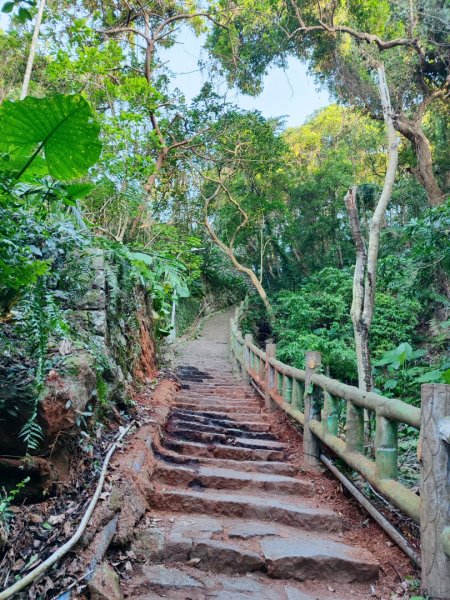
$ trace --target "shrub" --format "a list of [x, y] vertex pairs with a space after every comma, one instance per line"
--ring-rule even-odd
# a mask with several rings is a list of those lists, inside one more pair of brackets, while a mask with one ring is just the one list
[[[350, 316], [350, 310], [352, 299], [352, 272], [329, 267], [310, 277], [295, 291], [281, 291], [272, 299], [275, 316], [272, 329], [277, 341], [277, 355], [281, 361], [303, 369], [305, 352], [309, 350], [321, 351], [324, 366], [329, 368], [330, 375], [340, 380], [357, 383], [356, 357], [354, 347], [353, 327]], [[414, 333], [419, 321], [421, 306], [418, 301], [401, 294], [394, 295], [383, 290], [376, 293], [376, 308], [370, 334], [371, 349], [375, 360], [388, 350], [402, 342], [413, 342]], [[258, 303], [252, 297], [242, 328], [257, 335], [264, 320]]]

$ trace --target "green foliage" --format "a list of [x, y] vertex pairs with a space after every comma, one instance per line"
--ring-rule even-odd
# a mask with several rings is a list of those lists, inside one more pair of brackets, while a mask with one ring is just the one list
[[390, 292], [396, 293], [401, 292], [422, 302], [438, 302], [448, 305], [448, 300], [443, 295], [445, 284], [445, 279], [449, 277], [450, 271], [450, 246], [448, 242], [450, 234], [450, 200], [440, 206], [423, 210], [419, 217], [411, 219], [406, 225], [393, 227], [386, 232], [386, 243], [390, 251], [388, 255], [379, 260], [379, 281], [381, 286]]
[[374, 376], [375, 384], [380, 390], [382, 394], [389, 396], [398, 396], [416, 405], [420, 405], [420, 386], [424, 383], [448, 383], [450, 379], [450, 362], [444, 359], [436, 364], [428, 364], [425, 358], [427, 354], [425, 349], [414, 350], [409, 343], [401, 343], [394, 349], [384, 353], [380, 360], [374, 362]]
[[215, 246], [209, 244], [204, 260], [203, 275], [205, 283], [206, 292], [213, 296], [218, 308], [234, 305], [243, 300], [249, 289], [248, 281], [234, 270], [227, 257]]
[[[322, 352], [324, 365], [328, 366], [332, 376], [343, 381], [356, 382], [357, 378], [353, 331], [350, 315], [350, 309], [352, 298], [352, 276], [350, 271], [328, 267], [310, 277], [295, 291], [282, 291], [275, 295], [273, 304], [275, 313], [273, 328], [277, 341], [277, 355], [282, 361], [303, 369], [305, 352], [309, 350], [316, 350]], [[413, 341], [421, 306], [416, 300], [408, 298], [400, 294], [395, 296], [381, 291], [376, 294], [376, 308], [371, 330], [371, 349], [374, 357], [379, 357], [394, 344], [398, 344], [404, 340]]]
[[194, 322], [200, 312], [202, 307], [202, 303], [200, 298], [195, 298], [191, 297], [180, 300], [177, 307], [176, 314], [176, 330], [178, 336], [182, 336]]
[[80, 95], [67, 96], [59, 94], [48, 98], [36, 98], [30, 97], [18, 102], [4, 101], [0, 108], [0, 119], [2, 123], [2, 130], [0, 136], [0, 150], [7, 154], [3, 159], [2, 168], [13, 172], [17, 178], [21, 177], [43, 152], [47, 171], [54, 177], [64, 180], [82, 176], [99, 158], [101, 147], [98, 137], [99, 133], [99, 125], [87, 101]]
[[[3, 359], [8, 379], [20, 373], [17, 393], [10, 396], [7, 406], [0, 398], [0, 408], [13, 416], [24, 410], [27, 420], [19, 434], [26, 446], [27, 452], [37, 452], [43, 439], [43, 432], [38, 420], [38, 407], [47, 371], [50, 367], [48, 356], [50, 341], [67, 336], [69, 329], [60, 309], [61, 304], [69, 301], [81, 291], [89, 270], [80, 248], [87, 243], [86, 237], [78, 231], [74, 221], [59, 211], [64, 206], [76, 207], [77, 200], [85, 195], [91, 188], [86, 184], [65, 185], [47, 178], [34, 180], [30, 169], [30, 183], [19, 183], [18, 179], [36, 160], [40, 151], [44, 151], [49, 172], [67, 178], [84, 173], [98, 155], [98, 126], [92, 122], [93, 116], [88, 104], [80, 97], [58, 97], [39, 100], [30, 98], [20, 103], [3, 103], [0, 112], [3, 126], [0, 145], [7, 153], [2, 162], [9, 176], [3, 177], [0, 193], [0, 266], [2, 277], [0, 287], [0, 310], [5, 314], [13, 308], [14, 323], [10, 328], [9, 339], [17, 338], [21, 342], [15, 347], [9, 343]], [[26, 359], [25, 365], [20, 364], [21, 355]]]
[[14, 513], [10, 509], [11, 505], [16, 497], [17, 497], [30, 481], [30, 477], [26, 477], [20, 482], [14, 488], [7, 493], [5, 489], [0, 490], [0, 524], [8, 526], [8, 522], [12, 518]]
[[37, 208], [28, 208], [21, 203], [11, 203], [7, 206], [2, 206], [0, 196], [0, 268], [2, 275], [0, 282], [0, 312], [7, 313], [13, 303], [28, 286], [36, 284], [42, 276], [48, 275], [53, 287], [59, 287], [58, 293], [61, 298], [76, 295], [82, 287], [83, 281], [87, 276], [87, 265], [80, 248], [87, 245], [87, 237], [78, 230], [74, 221], [59, 213], [51, 214], [45, 219], [41, 213], [41, 196]]
[[419, 316], [421, 312], [421, 304], [414, 299], [409, 298], [405, 295], [401, 293], [394, 295], [380, 291], [376, 293], [375, 306], [375, 312], [370, 331], [372, 353], [375, 358], [396, 344], [406, 341], [411, 342], [414, 338], [416, 328], [419, 322]]
[[151, 294], [153, 314], [156, 325], [156, 333], [162, 336], [170, 334], [170, 317], [173, 298], [188, 298], [190, 294], [189, 286], [191, 282], [187, 266], [178, 258], [145, 249], [132, 249], [122, 244], [103, 241], [103, 245], [107, 248], [107, 269], [106, 273], [112, 305], [115, 301], [122, 302], [126, 294], [138, 283]]
[[65, 337], [68, 333], [68, 326], [61, 313], [50, 290], [46, 286], [46, 280], [41, 278], [23, 299], [20, 306], [20, 313], [17, 314], [18, 332], [26, 341], [26, 354], [35, 362], [34, 373], [34, 387], [35, 395], [27, 421], [21, 430], [19, 436], [26, 444], [27, 452], [38, 450], [43, 438], [42, 428], [37, 421], [40, 396], [43, 389], [47, 367], [46, 363], [50, 336], [57, 337]]
[[1, 9], [3, 13], [11, 13], [17, 9], [17, 18], [20, 23], [24, 23], [27, 21], [32, 19], [32, 15], [29, 9], [36, 6], [36, 0], [12, 0], [6, 2]]
[[136, 267], [142, 278], [142, 282], [153, 291], [164, 292], [171, 292], [178, 297], [183, 298], [189, 297], [190, 293], [187, 285], [185, 276], [186, 268], [179, 260], [156, 254], [152, 254], [148, 252], [128, 251], [128, 257], [132, 264]]

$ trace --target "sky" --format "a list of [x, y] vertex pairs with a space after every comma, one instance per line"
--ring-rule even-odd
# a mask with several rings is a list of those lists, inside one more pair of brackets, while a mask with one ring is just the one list
[[[257, 97], [244, 96], [236, 90], [231, 90], [227, 96], [229, 101], [234, 102], [244, 109], [255, 109], [260, 111], [265, 117], [284, 116], [287, 127], [300, 126], [312, 112], [331, 103], [328, 93], [323, 90], [318, 90], [312, 78], [308, 75], [306, 66], [294, 58], [290, 58], [285, 72], [280, 68], [271, 68], [264, 80], [264, 91]], [[164, 62], [168, 60], [168, 65], [174, 74], [173, 84], [180, 89], [188, 101], [199, 92], [203, 82], [208, 79], [208, 74], [199, 69], [198, 62], [202, 55], [201, 39], [197, 38], [189, 28], [184, 27], [179, 36], [176, 44], [171, 48], [161, 52], [161, 57]]]

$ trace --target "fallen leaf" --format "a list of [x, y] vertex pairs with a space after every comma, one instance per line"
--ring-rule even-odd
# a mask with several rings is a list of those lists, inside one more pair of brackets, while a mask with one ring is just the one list
[[13, 564], [12, 569], [13, 571], [17, 571], [22, 570], [25, 565], [25, 561], [23, 559], [19, 559]]
[[63, 513], [59, 515], [53, 515], [48, 518], [48, 520], [47, 520], [50, 525], [54, 525], [58, 524], [62, 522], [66, 519], [66, 515], [67, 514]]
[[29, 513], [28, 518], [28, 519], [31, 523], [35, 523], [37, 524], [42, 522], [43, 521], [43, 517], [39, 515], [33, 513]]
[[37, 553], [33, 554], [25, 566], [25, 570], [27, 570], [35, 566], [41, 562]]

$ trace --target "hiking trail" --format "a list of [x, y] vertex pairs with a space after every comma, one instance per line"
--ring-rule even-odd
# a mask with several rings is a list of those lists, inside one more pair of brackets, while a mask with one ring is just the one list
[[[363, 545], [347, 542], [345, 520], [334, 502], [323, 501], [324, 475], [310, 472], [302, 466], [300, 436], [293, 428], [285, 436], [278, 416], [265, 410], [263, 402], [253, 389], [237, 377], [230, 362], [228, 341], [230, 312], [217, 313], [207, 320], [199, 338], [185, 343], [176, 361], [177, 370], [182, 386], [170, 411], [157, 460], [155, 476], [158, 483], [152, 498], [150, 511], [131, 546], [132, 552], [146, 559], [122, 587], [126, 598], [185, 600], [338, 600], [372, 598], [379, 574], [379, 560]], [[365, 530], [371, 536], [377, 527], [371, 523]], [[359, 522], [368, 518], [360, 510]], [[295, 447], [290, 442], [297, 437], [300, 441]], [[375, 534], [386, 543], [378, 529]], [[397, 548], [386, 548], [401, 555]], [[341, 494], [339, 501], [348, 503]]]

